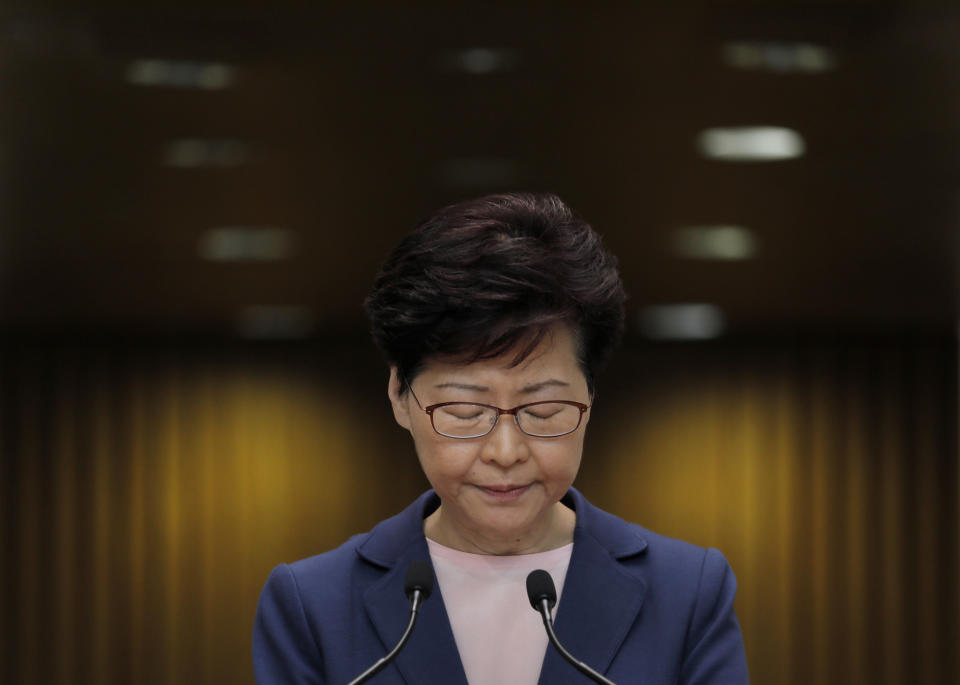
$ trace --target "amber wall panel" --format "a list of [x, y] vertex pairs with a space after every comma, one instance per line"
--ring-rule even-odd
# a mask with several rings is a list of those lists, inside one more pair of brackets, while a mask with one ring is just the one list
[[[367, 343], [351, 339], [310, 346], [227, 348], [6, 344], [0, 357], [0, 588], [0, 680], [5, 683], [251, 683], [250, 634], [257, 595], [272, 565], [323, 551], [400, 509], [425, 486], [407, 436], [393, 424], [385, 394], [386, 371]], [[874, 342], [800, 340], [702, 345], [627, 345], [601, 382], [578, 485], [598, 504], [652, 529], [725, 551], [739, 579], [738, 606], [754, 683], [952, 683], [958, 681], [957, 364], [954, 342], [910, 337]]]
[[385, 369], [372, 359], [368, 377], [360, 381], [345, 372], [344, 351], [318, 356], [311, 351], [251, 351], [223, 356], [212, 351], [130, 350], [96, 346], [83, 348], [6, 349], [0, 369], [0, 436], [2, 440], [3, 632], [0, 680], [5, 683], [251, 683], [250, 638], [257, 596], [272, 566], [330, 548], [394, 511], [425, 486], [403, 431], [389, 424]]
[[957, 683], [958, 638], [957, 367], [954, 342], [899, 338], [876, 342], [797, 341], [772, 344], [721, 344], [705, 348], [649, 346], [630, 355], [614, 378], [613, 398], [596, 409], [618, 417], [603, 424], [603, 467], [590, 477], [590, 490], [612, 510], [662, 533], [722, 549], [740, 581], [737, 608], [742, 624], [754, 683]]

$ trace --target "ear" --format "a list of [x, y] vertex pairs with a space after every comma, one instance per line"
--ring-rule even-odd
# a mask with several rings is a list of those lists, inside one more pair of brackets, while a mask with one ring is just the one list
[[392, 406], [395, 419], [400, 426], [411, 431], [411, 419], [409, 407], [409, 388], [406, 393], [401, 394], [402, 382], [400, 379], [396, 366], [391, 366], [388, 384], [388, 396]]

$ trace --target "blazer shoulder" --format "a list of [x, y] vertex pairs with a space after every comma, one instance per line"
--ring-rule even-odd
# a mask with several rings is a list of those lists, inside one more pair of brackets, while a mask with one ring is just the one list
[[708, 549], [681, 539], [672, 537], [655, 532], [636, 523], [627, 524], [641, 537], [645, 539], [651, 552], [661, 555], [684, 560], [702, 557]]
[[433, 491], [427, 491], [401, 512], [378, 523], [368, 531], [351, 537], [337, 548], [288, 564], [298, 583], [320, 582], [327, 586], [337, 586], [344, 587], [348, 584], [354, 584], [362, 577], [377, 569], [382, 570], [391, 568], [410, 546], [423, 540], [422, 520], [425, 509], [436, 505], [439, 501]]
[[370, 532], [352, 536], [338, 547], [312, 556], [291, 562], [286, 565], [301, 590], [318, 585], [322, 587], [343, 587], [355, 573], [355, 567], [359, 560], [358, 549], [369, 536]]
[[730, 567], [724, 556], [719, 550], [698, 545], [676, 538], [654, 532], [637, 524], [630, 524], [647, 543], [644, 558], [645, 565], [651, 573], [680, 582], [699, 584], [703, 575], [712, 575]]

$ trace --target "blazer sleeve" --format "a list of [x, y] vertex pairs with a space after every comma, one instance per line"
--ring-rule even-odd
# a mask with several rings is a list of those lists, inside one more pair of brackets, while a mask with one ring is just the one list
[[740, 629], [734, 610], [734, 600], [736, 592], [736, 580], [732, 570], [721, 552], [715, 549], [708, 549], [704, 556], [696, 601], [688, 631], [680, 681], [681, 685], [748, 685], [749, 681], [744, 647]]
[[282, 564], [273, 569], [261, 594], [256, 613], [253, 635], [253, 661], [256, 685], [324, 685], [322, 656], [306, 618], [296, 580], [289, 566]]

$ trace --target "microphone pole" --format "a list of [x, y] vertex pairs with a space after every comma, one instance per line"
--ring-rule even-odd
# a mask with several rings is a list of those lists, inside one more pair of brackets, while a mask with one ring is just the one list
[[539, 569], [531, 572], [527, 577], [526, 584], [529, 601], [534, 609], [540, 614], [547, 632], [550, 642], [567, 662], [595, 682], [604, 685], [616, 685], [614, 683], [584, 663], [575, 658], [559, 641], [555, 633], [551, 613], [552, 608], [556, 605], [557, 598], [554, 584], [549, 572]]
[[433, 587], [433, 576], [430, 564], [422, 560], [415, 560], [408, 566], [405, 582], [404, 591], [411, 604], [409, 622], [403, 634], [398, 642], [389, 653], [380, 659], [349, 683], [348, 685], [360, 685], [368, 680], [381, 670], [397, 656], [408, 640], [411, 634], [418, 615], [418, 611], [422, 602], [429, 598]]

